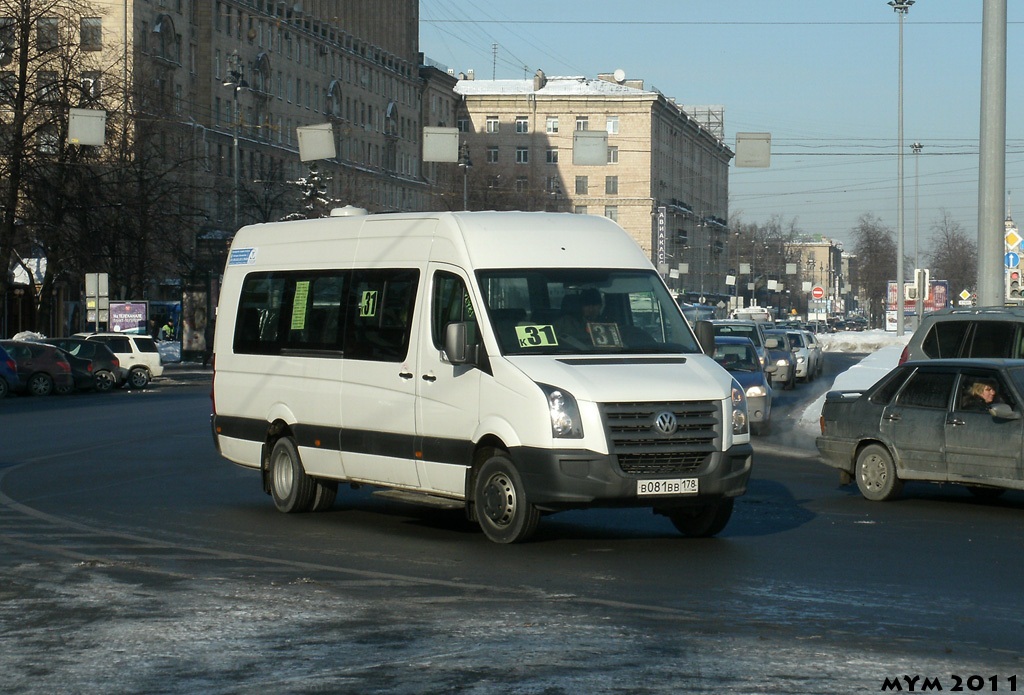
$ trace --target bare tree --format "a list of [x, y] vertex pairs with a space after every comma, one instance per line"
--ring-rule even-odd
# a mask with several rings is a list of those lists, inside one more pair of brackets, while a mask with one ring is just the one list
[[927, 256], [931, 270], [931, 279], [947, 280], [954, 295], [963, 290], [973, 291], [977, 284], [977, 242], [966, 233], [959, 221], [955, 220], [946, 209], [941, 209], [939, 218], [934, 221], [931, 228], [933, 232], [933, 250]]
[[855, 252], [858, 258], [860, 284], [866, 292], [868, 305], [868, 315], [872, 326], [884, 325], [886, 295], [888, 287], [888, 281], [896, 278], [897, 246], [893, 230], [883, 224], [879, 218], [869, 213], [866, 213], [859, 218], [858, 225], [851, 230], [855, 241]]

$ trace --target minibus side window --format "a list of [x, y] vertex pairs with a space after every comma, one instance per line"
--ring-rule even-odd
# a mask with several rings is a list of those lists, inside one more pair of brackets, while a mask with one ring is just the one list
[[408, 352], [419, 271], [414, 269], [364, 269], [353, 271], [346, 309], [344, 352], [345, 358], [391, 362], [402, 362], [406, 357]]
[[266, 273], [248, 274], [243, 283], [237, 314], [233, 348], [235, 353], [250, 354], [278, 354], [280, 350], [279, 337], [279, 320], [287, 283], [286, 278]]
[[433, 344], [439, 350], [443, 349], [445, 329], [449, 323], [466, 322], [471, 345], [478, 342], [478, 333], [476, 329], [476, 315], [465, 284], [459, 276], [447, 272], [439, 271], [434, 275], [431, 327]]

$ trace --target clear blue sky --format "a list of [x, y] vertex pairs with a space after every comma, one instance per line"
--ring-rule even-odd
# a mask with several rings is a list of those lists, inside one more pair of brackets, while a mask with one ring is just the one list
[[[873, 213], [895, 230], [897, 203], [898, 16], [884, 0], [646, 0], [630, 3], [607, 0], [524, 0], [497, 4], [484, 0], [421, 0], [420, 47], [426, 56], [459, 72], [474, 68], [478, 78], [522, 78], [540, 68], [550, 75], [595, 75], [620, 69], [685, 105], [724, 105], [727, 143], [734, 147], [736, 132], [769, 132], [773, 135], [771, 169], [730, 169], [730, 212], [749, 222], [762, 222], [775, 214], [809, 232], [850, 243], [850, 230], [863, 213]], [[917, 0], [904, 20], [905, 225], [907, 254], [914, 253], [915, 194], [918, 190], [920, 242], [924, 255], [933, 223], [945, 208], [972, 236], [976, 235], [982, 0]], [[1009, 0], [1007, 42], [1007, 189], [1011, 190], [1010, 211], [1019, 225], [1024, 221], [1024, 80], [1021, 41], [1024, 36], [1024, 1]], [[916, 140], [924, 146], [917, 161], [908, 146]]]

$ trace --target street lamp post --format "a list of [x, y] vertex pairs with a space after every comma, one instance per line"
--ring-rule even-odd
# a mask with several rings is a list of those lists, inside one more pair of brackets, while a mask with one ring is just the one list
[[468, 173], [472, 165], [469, 154], [468, 142], [463, 142], [460, 148], [460, 156], [458, 166], [463, 170], [463, 201], [464, 205], [463, 209], [468, 211]]
[[240, 117], [238, 111], [238, 96], [240, 91], [249, 87], [243, 76], [243, 67], [237, 52], [233, 52], [228, 58], [228, 79], [223, 82], [223, 86], [232, 88], [233, 151], [232, 156], [233, 184], [233, 222], [235, 231], [239, 228], [239, 139]]
[[[915, 270], [921, 268], [919, 237], [919, 156], [923, 148], [921, 143], [916, 141], [911, 145], [911, 149], [914, 154], [915, 172], [915, 185], [914, 246]], [[923, 311], [924, 299], [923, 294], [929, 291], [928, 287], [920, 288], [919, 286], [916, 300], [915, 311], [916, 316], [915, 327], [920, 326], [923, 316]], [[917, 276], [915, 272], [915, 281]]]
[[903, 167], [904, 163], [903, 122], [903, 24], [905, 16], [916, 0], [889, 0], [889, 4], [897, 14], [899, 19], [898, 95], [898, 127], [897, 158], [898, 176], [897, 197], [897, 258], [896, 335], [902, 337], [905, 332], [904, 324], [905, 314], [903, 293], [904, 281], [904, 194]]

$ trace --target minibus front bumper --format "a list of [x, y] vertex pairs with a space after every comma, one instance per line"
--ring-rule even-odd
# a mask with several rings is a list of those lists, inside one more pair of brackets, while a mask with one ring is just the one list
[[[510, 452], [531, 503], [550, 510], [592, 506], [641, 506], [661, 507], [705, 503], [708, 497], [735, 497], [745, 493], [752, 467], [753, 449], [749, 443], [735, 445], [726, 451], [710, 453], [701, 465], [684, 472], [662, 472], [640, 475], [623, 473], [615, 456], [580, 450], [553, 450], [518, 446]], [[692, 481], [680, 486], [688, 491], [696, 487], [696, 492], [657, 494], [640, 494], [641, 482], [660, 481]]]

